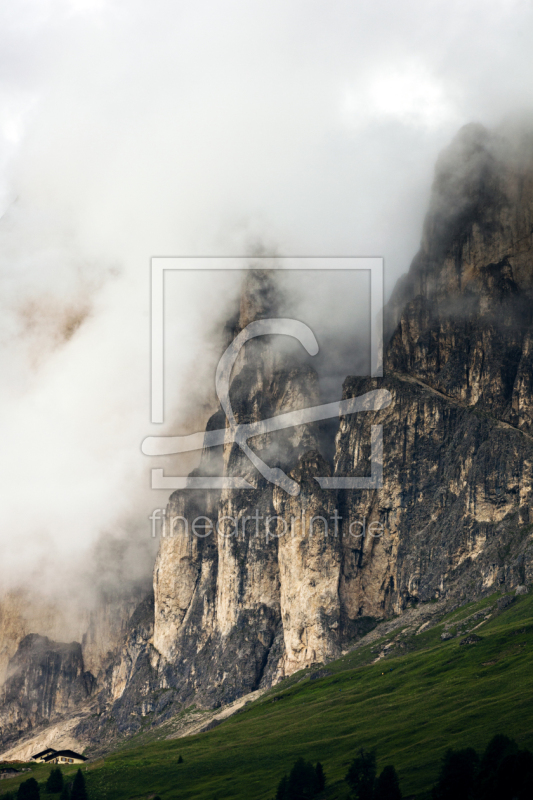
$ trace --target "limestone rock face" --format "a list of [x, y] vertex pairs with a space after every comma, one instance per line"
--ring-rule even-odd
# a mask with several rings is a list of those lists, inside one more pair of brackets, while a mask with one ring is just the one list
[[74, 711], [88, 699], [94, 687], [95, 680], [91, 673], [84, 670], [81, 645], [75, 642], [68, 644], [54, 642], [37, 634], [29, 634], [21, 642], [14, 656], [9, 661], [6, 680], [1, 691], [0, 736], [3, 743], [25, 731]]
[[[189, 490], [174, 492], [167, 507], [163, 534], [154, 572], [155, 617], [154, 646], [163, 657], [159, 668], [165, 682], [174, 688], [183, 702], [193, 695], [208, 702], [225, 702], [272, 680], [275, 674], [285, 674], [281, 661], [286, 636], [292, 641], [308, 624], [294, 609], [293, 632], [282, 621], [282, 614], [288, 621], [293, 590], [307, 569], [315, 571], [315, 595], [320, 598], [321, 582], [338, 584], [340, 561], [337, 555], [335, 576], [324, 577], [318, 569], [314, 545], [302, 553], [297, 573], [289, 563], [280, 571], [279, 540], [280, 509], [284, 501], [275, 499], [275, 487], [259, 473], [237, 444], [231, 441], [222, 447], [204, 451], [197, 475], [243, 476], [254, 488], [201, 491]], [[317, 374], [287, 349], [276, 347], [270, 336], [266, 340], [248, 342], [233, 371], [230, 393], [232, 410], [238, 423], [250, 423], [319, 403]], [[314, 425], [299, 425], [284, 436], [264, 433], [253, 438], [252, 449], [271, 467], [300, 469], [298, 460], [317, 447], [321, 431]], [[254, 319], [276, 316], [277, 293], [269, 277], [260, 270], [249, 274], [234, 335]], [[290, 658], [291, 670], [338, 651], [328, 641], [337, 639], [337, 633], [328, 633], [320, 614], [318, 599], [313, 612], [318, 633], [312, 634], [307, 647], [294, 642], [298, 655]], [[211, 419], [208, 428], [225, 428], [228, 420], [221, 410]], [[323, 592], [329, 606], [333, 603], [338, 608], [336, 592], [327, 587]]]
[[64, 606], [50, 601], [27, 589], [19, 589], [6, 592], [0, 599], [0, 687], [6, 678], [9, 661], [15, 654], [21, 641], [30, 633], [36, 633], [60, 640], [66, 637], [74, 639], [81, 639], [85, 620], [80, 620], [80, 616], [66, 613]]
[[[343, 507], [344, 561], [341, 593], [346, 619], [355, 622], [359, 616], [386, 616], [403, 611], [410, 604], [443, 596], [461, 601], [503, 586], [513, 587], [530, 581], [533, 576], [531, 525], [533, 442], [519, 431], [483, 415], [479, 415], [403, 376], [383, 380], [393, 399], [389, 408], [376, 414], [374, 422], [383, 423], [385, 483], [381, 492], [368, 492], [357, 504], [349, 501]], [[341, 425], [337, 447], [339, 471], [361, 474], [368, 468], [364, 455], [350, 464], [351, 457], [370, 436], [369, 423], [346, 420]], [[345, 385], [346, 393], [360, 394], [376, 384], [373, 380], [351, 379]], [[384, 528], [374, 527], [374, 533], [358, 538], [361, 529], [358, 520], [365, 520], [368, 533], [371, 521], [379, 521]]]
[[[17, 759], [48, 745], [83, 750], [90, 728], [90, 738], [98, 738], [96, 726], [88, 724], [84, 717], [118, 703], [115, 713], [118, 721], [113, 731], [133, 728], [127, 721], [133, 693], [141, 694], [141, 680], [134, 681], [134, 675], [142, 675], [153, 632], [153, 601], [140, 586], [128, 590], [101, 593], [95, 606], [86, 610], [75, 599], [69, 605], [40, 597], [29, 589], [6, 592], [0, 602], [0, 746]], [[68, 636], [76, 637], [80, 641], [67, 643], [61, 640]], [[74, 728], [79, 728], [80, 738], [73, 734]], [[146, 624], [146, 606], [148, 606], [148, 620]], [[151, 683], [148, 692], [155, 688]]]
[[[226, 444], [204, 451], [192, 476], [243, 477], [253, 488], [184, 489], [170, 496], [154, 570], [153, 593], [137, 605], [126, 600], [121, 612], [101, 609], [94, 615], [83, 640], [84, 667], [80, 647], [26, 637], [15, 654], [22, 634], [33, 632], [0, 615], [5, 641], [0, 657], [9, 667], [0, 719], [4, 738], [90, 701], [95, 710], [73, 732], [78, 739], [102, 743], [103, 738], [138, 731], [149, 714], [154, 722], [166, 720], [187, 705], [216, 707], [312, 664], [333, 659], [376, 622], [436, 597], [455, 605], [501, 587], [526, 593], [533, 580], [533, 396], [533, 137], [516, 129], [490, 132], [474, 124], [463, 129], [439, 159], [420, 249], [386, 309], [385, 378], [346, 377], [343, 398], [357, 397], [373, 389], [387, 389], [393, 399], [386, 409], [343, 416], [336, 430], [316, 424], [256, 436], [247, 444], [270, 468], [283, 470], [301, 489], [292, 495], [265, 477], [230, 436], [227, 415], [220, 409], [210, 420], [206, 430], [227, 428]], [[295, 346], [282, 345], [272, 336], [247, 342], [233, 367], [229, 396], [237, 423], [251, 423], [321, 403], [317, 375]], [[282, 299], [266, 271], [250, 271], [238, 316], [227, 329], [231, 340], [253, 320], [281, 316]], [[315, 476], [370, 476], [372, 425], [383, 427], [383, 487], [363, 490], [321, 490]], [[88, 663], [98, 682], [87, 676]]]
[[315, 662], [325, 662], [340, 655], [340, 611], [339, 582], [342, 569], [342, 552], [335, 512], [335, 495], [317, 486], [314, 476], [330, 476], [330, 466], [318, 452], [310, 451], [304, 455], [290, 475], [302, 486], [299, 497], [292, 497], [277, 486], [274, 495], [274, 503], [279, 516], [276, 531], [278, 538], [278, 562], [280, 586], [280, 605], [283, 630], [284, 654], [278, 665], [277, 677], [288, 675]]
[[[379, 385], [390, 390], [394, 401], [373, 420], [384, 424], [384, 488], [346, 503], [347, 524], [356, 513], [384, 520], [384, 537], [368, 537], [358, 546], [346, 537], [342, 589], [347, 616], [401, 612], [407, 603], [439, 596], [471, 597], [491, 587], [518, 585], [531, 580], [531, 467], [533, 459], [531, 369], [533, 266], [533, 138], [520, 132], [490, 133], [479, 126], [466, 126], [438, 161], [430, 210], [425, 223], [421, 249], [395, 291], [389, 307], [389, 337], [383, 382], [347, 379], [344, 390], [349, 397]], [[336, 447], [336, 472], [358, 474], [364, 467], [370, 420], [342, 419]]]
[[109, 659], [122, 644], [123, 640], [131, 631], [131, 622], [132, 616], [140, 604], [145, 600], [147, 590], [140, 587], [135, 587], [126, 592], [102, 593], [97, 604], [88, 612], [81, 640], [85, 668], [97, 677], [107, 666]]
[[[243, 475], [256, 489], [206, 493], [180, 492], [172, 496], [166, 518], [202, 516], [219, 523], [219, 533], [204, 539], [168, 533], [162, 540], [155, 570], [155, 646], [174, 670], [175, 684], [184, 698], [189, 688], [208, 702], [229, 698], [313, 663], [331, 659], [373, 619], [400, 613], [410, 604], [437, 597], [468, 598], [500, 585], [517, 586], [532, 579], [531, 520], [533, 305], [533, 139], [520, 131], [489, 132], [473, 124], [463, 129], [439, 159], [421, 246], [407, 275], [399, 282], [387, 310], [386, 378], [380, 379], [347, 378], [343, 389], [346, 399], [379, 387], [390, 390], [393, 403], [383, 411], [350, 415], [340, 419], [331, 465], [318, 430], [296, 428], [282, 444], [259, 436], [253, 447], [272, 465], [283, 466], [302, 487], [296, 498], [264, 481], [235, 443], [226, 445], [218, 454], [205, 452], [199, 474]], [[254, 342], [236, 365], [231, 391], [237, 422], [250, 422], [319, 402], [316, 381], [311, 369], [279, 355], [271, 344]], [[371, 425], [383, 424], [385, 485], [379, 490], [321, 490], [312, 475], [369, 476]], [[272, 313], [276, 297], [263, 278], [245, 292], [236, 333], [249, 321]], [[253, 528], [256, 513], [272, 527], [258, 535], [231, 534], [236, 519]], [[221, 412], [210, 423], [215, 428], [227, 423]], [[319, 533], [309, 536], [308, 521], [313, 517]]]
[[531, 259], [533, 220], [533, 137], [515, 132], [510, 139], [472, 125], [464, 128], [438, 161], [431, 205], [425, 224], [421, 248], [408, 273], [398, 286], [391, 304], [391, 340], [388, 352], [388, 367], [419, 379], [454, 399], [530, 432], [532, 419], [531, 342], [533, 315], [533, 273]]
[[42, 597], [38, 592], [27, 588], [8, 591], [0, 597], [0, 687], [5, 680], [9, 661], [15, 654], [20, 643], [29, 633], [36, 633], [56, 641], [75, 640], [81, 642], [85, 668], [96, 677], [106, 664], [110, 656], [122, 642], [129, 630], [130, 618], [139, 604], [146, 597], [147, 587], [139, 585], [128, 589], [100, 592], [96, 602], [91, 608], [84, 607], [83, 599], [63, 597], [55, 600]]

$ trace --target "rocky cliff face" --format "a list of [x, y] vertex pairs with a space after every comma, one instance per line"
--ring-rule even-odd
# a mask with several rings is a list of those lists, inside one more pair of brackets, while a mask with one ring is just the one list
[[[100, 643], [98, 618], [83, 643], [98, 683], [89, 685], [82, 666], [54, 666], [55, 686], [73, 685], [72, 692], [56, 690], [56, 708], [69, 708], [70, 697], [92, 703], [93, 716], [80, 723], [76, 734], [91, 739], [139, 730], [144, 723], [162, 721], [192, 702], [212, 708], [314, 663], [332, 660], [378, 620], [437, 597], [454, 605], [500, 587], [510, 588], [533, 581], [532, 509], [533, 425], [532, 374], [533, 342], [533, 139], [516, 131], [489, 132], [480, 126], [466, 126], [439, 160], [420, 250], [388, 305], [384, 379], [346, 378], [343, 397], [355, 397], [376, 388], [389, 390], [392, 400], [386, 409], [342, 416], [332, 442], [321, 425], [299, 425], [282, 434], [262, 433], [249, 444], [272, 467], [282, 467], [301, 488], [296, 496], [266, 480], [234, 441], [205, 451], [193, 476], [218, 475], [246, 478], [252, 489], [180, 490], [170, 497], [154, 573], [154, 595], [141, 602], [126, 625], [103, 619], [110, 644]], [[273, 338], [248, 342], [233, 370], [230, 397], [237, 423], [249, 423], [320, 403], [317, 375], [294, 349], [281, 349]], [[17, 657], [3, 696], [11, 726], [45, 719], [51, 703], [34, 670], [41, 656]], [[254, 319], [279, 315], [276, 288], [265, 273], [253, 272], [249, 276], [231, 338]], [[384, 484], [380, 490], [321, 490], [314, 476], [369, 476], [371, 425], [382, 424]], [[207, 430], [227, 427], [227, 416], [220, 410], [210, 420]]]
[[81, 645], [75, 642], [69, 644], [59, 643], [37, 634], [29, 634], [20, 643], [16, 653], [9, 661], [7, 676], [0, 695], [0, 737], [4, 744], [31, 730], [49, 722], [55, 717], [67, 715], [78, 709], [89, 697], [94, 687], [95, 680], [91, 673], [84, 670]]
[[531, 430], [531, 337], [533, 278], [531, 259], [533, 220], [533, 142], [530, 136], [515, 134], [511, 140], [474, 125], [466, 127], [439, 160], [430, 210], [425, 223], [421, 250], [395, 293], [392, 338], [388, 353], [388, 369], [407, 373], [466, 405], [488, 413], [527, 432]]
[[[166, 518], [205, 516], [222, 524], [223, 535], [201, 539], [166, 529], [155, 568], [155, 647], [178, 672], [181, 690], [227, 699], [315, 662], [331, 659], [372, 619], [401, 612], [408, 604], [443, 596], [460, 600], [496, 586], [527, 582], [531, 576], [531, 517], [532, 322], [533, 140], [521, 133], [490, 133], [478, 125], [466, 126], [438, 161], [430, 210], [425, 223], [421, 249], [394, 294], [387, 311], [386, 378], [379, 380], [347, 378], [344, 388], [346, 398], [377, 388], [388, 388], [394, 400], [385, 411], [342, 417], [336, 438], [333, 464], [328, 464], [316, 430], [291, 443], [293, 459], [291, 475], [302, 487], [296, 498], [260, 479], [234, 444], [219, 455], [226, 475], [243, 474], [258, 487], [252, 492], [228, 491], [207, 496], [185, 491], [172, 496]], [[318, 402], [314, 375], [274, 360], [267, 346], [246, 355], [233, 384], [242, 397], [240, 422], [262, 419], [292, 407]], [[313, 475], [369, 475], [370, 425], [384, 424], [384, 489], [321, 491]], [[229, 535], [228, 519], [250, 517], [257, 507], [262, 518], [273, 517], [272, 536]], [[329, 519], [330, 535], [308, 535], [302, 516]], [[339, 515], [338, 537], [330, 533], [335, 509]], [[254, 316], [241, 310], [240, 328]], [[295, 520], [288, 535], [283, 529], [289, 519]], [[272, 443], [260, 442], [267, 453]]]
[[[296, 604], [309, 601], [292, 593], [297, 576], [288, 556], [284, 557], [285, 566], [281, 572], [276, 522], [277, 513], [274, 486], [261, 476], [235, 443], [204, 453], [198, 474], [246, 477], [254, 489], [200, 492], [192, 490], [178, 491], [171, 497], [154, 573], [155, 614], [154, 645], [163, 658], [160, 667], [167, 682], [178, 690], [182, 702], [199, 694], [209, 702], [224, 702], [273, 680], [283, 669], [281, 660], [286, 652], [285, 637], [293, 660], [293, 648], [302, 649], [293, 640], [303, 624]], [[314, 370], [291, 354], [279, 350], [271, 340], [249, 342], [233, 374], [230, 397], [237, 423], [249, 423], [318, 403], [318, 381]], [[253, 449], [273, 467], [292, 462], [298, 470], [298, 458], [317, 448], [320, 432], [315, 426], [303, 425], [292, 430], [288, 437], [265, 433], [253, 439]], [[252, 320], [276, 315], [277, 294], [267, 273], [250, 273], [244, 293], [235, 335]], [[306, 625], [311, 661], [335, 653], [335, 631], [323, 630], [316, 611], [307, 611]], [[219, 411], [210, 422], [209, 428], [225, 427], [226, 417]], [[200, 537], [190, 531], [195, 518], [210, 529], [200, 528]], [[297, 569], [306, 572], [306, 558]], [[267, 533], [266, 522], [270, 516], [271, 523]]]
[[114, 660], [116, 651], [121, 648], [125, 639], [132, 632], [132, 618], [135, 612], [145, 599], [147, 592], [146, 587], [134, 586], [127, 591], [102, 593], [95, 607], [90, 610], [83, 621], [84, 629], [81, 638], [83, 656], [85, 668], [97, 677], [108, 668], [109, 660]]
[[[389, 519], [390, 530], [399, 536], [396, 564], [390, 575], [395, 585], [389, 601], [399, 611], [405, 598], [457, 594], [466, 596], [495, 585], [512, 586], [531, 579], [531, 463], [532, 367], [531, 356], [533, 272], [533, 136], [517, 131], [491, 133], [475, 125], [465, 127], [438, 162], [430, 210], [425, 223], [421, 249], [392, 301], [398, 322], [392, 325], [386, 361], [387, 385], [397, 399], [384, 414], [390, 426], [386, 490], [379, 502]], [[394, 420], [394, 406], [400, 404], [410, 428]]]
[[[19, 738], [40, 733], [36, 740], [38, 744], [20, 748], [14, 757], [30, 758], [31, 753], [48, 746], [61, 746], [78, 750], [83, 749], [81, 741], [72, 733], [86, 714], [94, 714], [121, 696], [129, 684], [138, 659], [136, 653], [131, 657], [132, 643], [143, 639], [136, 626], [145, 604], [146, 590], [138, 587], [128, 590], [101, 593], [98, 603], [92, 609], [84, 609], [73, 602], [67, 609], [65, 605], [44, 600], [29, 590], [12, 591], [4, 595], [0, 604], [0, 745], [12, 747]], [[81, 640], [68, 643], [59, 641], [71, 636]], [[153, 601], [149, 627], [151, 637], [153, 627]]]
[[9, 661], [15, 654], [21, 641], [30, 633], [36, 633], [48, 636], [53, 639], [81, 639], [86, 620], [80, 619], [80, 615], [65, 613], [65, 607], [61, 605], [48, 601], [37, 593], [28, 589], [7, 591], [0, 599], [0, 686], [5, 682]]

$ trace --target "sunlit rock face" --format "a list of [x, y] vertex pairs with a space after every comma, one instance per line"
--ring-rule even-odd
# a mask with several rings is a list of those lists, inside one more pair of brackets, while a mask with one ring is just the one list
[[[533, 139], [518, 131], [489, 132], [479, 125], [464, 127], [438, 162], [420, 249], [407, 275], [400, 281], [388, 306], [384, 379], [347, 378], [343, 389], [346, 399], [380, 387], [391, 391], [392, 404], [380, 412], [350, 415], [340, 420], [331, 464], [317, 430], [295, 428], [283, 443], [264, 437], [253, 444], [269, 463], [283, 465], [302, 488], [296, 498], [264, 481], [235, 443], [205, 455], [202, 468], [211, 474], [242, 475], [256, 487], [253, 491], [179, 492], [171, 497], [167, 517], [203, 515], [219, 522], [220, 535], [203, 540], [188, 535], [163, 538], [155, 570], [155, 646], [168, 663], [178, 664], [183, 686], [224, 699], [334, 656], [373, 619], [400, 612], [408, 605], [440, 596], [469, 597], [495, 586], [528, 582], [531, 570], [530, 533], [532, 441], [529, 436], [533, 412], [531, 394], [533, 267], [531, 260], [533, 220]], [[254, 343], [245, 350], [233, 376], [232, 392], [238, 422], [248, 422], [320, 402], [316, 377], [308, 366], [292, 362], [269, 342]], [[384, 487], [379, 490], [320, 490], [313, 475], [369, 476], [371, 425], [384, 425]], [[275, 289], [263, 274], [245, 289], [235, 333], [250, 321], [275, 312]], [[246, 534], [231, 536], [232, 519], [251, 517], [257, 508], [262, 519], [271, 517], [271, 535], [253, 536], [251, 521]], [[328, 530], [305, 531], [304, 516], [328, 520]], [[218, 413], [211, 426], [225, 425], [225, 415]]]
[[277, 677], [288, 675], [315, 662], [323, 662], [339, 656], [341, 638], [339, 585], [342, 568], [342, 551], [338, 528], [339, 522], [335, 520], [335, 493], [320, 488], [314, 479], [316, 475], [326, 477], [330, 474], [330, 466], [316, 450], [304, 454], [291, 474], [301, 486], [300, 496], [292, 497], [277, 487], [273, 496], [279, 519], [276, 531], [279, 537], [278, 562], [280, 589], [281, 618], [283, 629], [283, 655], [278, 664]]
[[[339, 638], [320, 618], [323, 601], [329, 614], [338, 613], [339, 547], [337, 542], [333, 577], [321, 575], [318, 552], [303, 552], [296, 572], [280, 554], [284, 547], [279, 528], [284, 500], [276, 497], [276, 487], [262, 476], [234, 441], [222, 447], [204, 451], [197, 475], [243, 476], [254, 488], [201, 491], [186, 490], [173, 493], [166, 511], [164, 532], [154, 571], [155, 620], [154, 647], [162, 654], [161, 675], [185, 697], [198, 693], [216, 701], [225, 701], [273, 680], [275, 676], [339, 652], [331, 642]], [[230, 392], [231, 407], [238, 424], [266, 420], [278, 414], [320, 404], [318, 380], [313, 368], [300, 360], [293, 350], [277, 347], [273, 336], [247, 343], [234, 368]], [[303, 460], [319, 448], [320, 431], [317, 425], [300, 425], [287, 431], [255, 435], [250, 446], [268, 465], [299, 474]], [[279, 299], [269, 274], [259, 271], [250, 274], [244, 287], [239, 316], [232, 334], [237, 334], [252, 320], [276, 316]], [[296, 609], [296, 593], [304, 606], [312, 595], [316, 608], [303, 618]], [[305, 629], [304, 639], [292, 645], [299, 654], [286, 661], [286, 644]], [[313, 570], [316, 591], [304, 597], [302, 579]], [[210, 421], [208, 429], [227, 426], [226, 416], [220, 411]], [[308, 493], [312, 503], [320, 491], [316, 481]], [[199, 535], [192, 535], [193, 520], [200, 520]], [[290, 510], [299, 514], [304, 494]], [[321, 582], [336, 585], [325, 590], [321, 599]], [[293, 613], [292, 629], [287, 619]]]
[[[381, 618], [398, 614], [418, 603], [446, 597], [453, 605], [496, 589], [532, 583], [533, 357], [533, 141], [529, 134], [511, 130], [490, 132], [474, 124], [463, 129], [438, 161], [420, 250], [386, 307], [385, 378], [346, 377], [343, 398], [357, 397], [377, 388], [389, 390], [392, 402], [385, 409], [342, 416], [336, 429], [316, 423], [258, 435], [247, 443], [269, 468], [283, 470], [300, 488], [293, 496], [261, 474], [229, 434], [229, 421], [221, 408], [211, 417], [206, 430], [226, 429], [226, 444], [204, 450], [193, 476], [243, 478], [253, 487], [176, 491], [169, 499], [153, 577], [153, 594], [134, 604], [127, 597], [121, 610], [96, 609], [86, 630], [82, 653], [72, 645], [47, 644], [54, 654], [53, 694], [37, 678], [35, 649], [16, 653], [22, 637], [13, 612], [0, 617], [7, 645], [0, 652], [0, 666], [11, 671], [4, 688], [1, 722], [4, 732], [41, 724], [47, 714], [68, 716], [81, 707], [91, 710], [74, 731], [79, 740], [100, 743], [167, 719], [188, 705], [215, 707], [316, 663], [333, 659]], [[269, 336], [246, 343], [231, 373], [230, 402], [237, 423], [251, 423], [321, 403], [318, 377], [299, 347], [281, 344], [282, 337]], [[289, 316], [290, 298], [282, 298], [268, 272], [250, 271], [235, 318], [228, 325], [228, 343], [253, 320]], [[370, 476], [371, 427], [383, 426], [383, 486], [379, 489], [321, 489], [315, 477]]]

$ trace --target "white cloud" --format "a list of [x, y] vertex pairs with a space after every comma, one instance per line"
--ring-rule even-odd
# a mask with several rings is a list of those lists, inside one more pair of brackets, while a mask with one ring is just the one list
[[457, 125], [460, 120], [460, 111], [451, 91], [447, 91], [444, 81], [436, 79], [423, 64], [409, 62], [403, 65], [394, 64], [380, 65], [373, 74], [365, 75], [365, 82], [360, 86], [346, 89], [342, 110], [342, 117], [347, 124], [359, 127], [369, 124], [394, 121], [404, 126], [433, 130], [443, 126]]
[[[148, 535], [147, 515], [164, 500], [148, 491], [148, 465], [139, 452], [140, 440], [150, 433], [148, 396], [148, 268], [150, 255], [244, 253], [250, 239], [262, 238], [289, 254], [385, 255], [388, 291], [416, 250], [436, 156], [460, 125], [474, 119], [492, 125], [503, 114], [532, 105], [529, 4], [473, 1], [333, 2], [214, 0], [187, 2], [124, 0], [27, 0], [0, 8], [0, 193], [9, 207], [0, 224], [1, 310], [0, 314], [3, 489], [7, 499], [0, 509], [1, 554], [11, 573], [42, 565], [42, 553], [86, 553], [103, 534]], [[187, 343], [175, 355], [175, 414], [187, 408], [192, 346]], [[182, 322], [206, 334], [214, 312], [199, 299]]]

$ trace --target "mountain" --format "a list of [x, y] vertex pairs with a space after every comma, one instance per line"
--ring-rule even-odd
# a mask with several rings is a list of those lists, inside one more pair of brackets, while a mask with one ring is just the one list
[[[171, 495], [154, 570], [154, 590], [131, 615], [122, 613], [112, 648], [98, 647], [98, 624], [84, 641], [100, 652], [75, 736], [97, 749], [122, 736], [165, 721], [190, 705], [214, 709], [252, 691], [264, 689], [306, 667], [338, 658], [385, 618], [419, 613], [427, 601], [438, 601], [434, 613], [443, 613], [499, 589], [509, 591], [531, 583], [533, 570], [531, 488], [533, 456], [532, 331], [533, 136], [519, 129], [488, 130], [476, 124], [464, 127], [438, 161], [420, 249], [386, 308], [385, 378], [347, 377], [342, 390], [345, 400], [379, 388], [390, 392], [391, 404], [379, 411], [342, 416], [336, 431], [316, 423], [292, 428], [287, 437], [265, 432], [252, 440], [253, 450], [271, 466], [284, 469], [301, 488], [295, 496], [267, 481], [235, 443], [204, 450], [199, 467], [191, 476], [220, 475], [245, 478], [253, 489], [181, 490]], [[233, 371], [230, 396], [237, 423], [248, 423], [320, 403], [318, 378], [310, 363], [264, 339], [248, 342]], [[242, 305], [230, 331], [232, 339], [252, 320], [278, 315], [280, 297], [268, 273], [252, 270], [243, 289]], [[383, 489], [330, 491], [320, 487], [314, 476], [369, 476], [371, 425], [383, 425]], [[184, 527], [196, 518], [220, 524], [221, 535], [196, 536]], [[308, 535], [310, 518], [333, 520], [338, 515], [338, 533]], [[8, 718], [26, 715], [27, 685], [12, 693]], [[33, 670], [21, 643], [7, 670]], [[207, 430], [226, 426], [226, 415], [220, 410], [210, 419]], [[4, 742], [14, 738], [3, 707], [0, 717]], [[66, 717], [68, 708], [51, 704], [49, 721]], [[271, 517], [271, 528], [256, 535], [254, 520]], [[292, 520], [291, 530], [285, 534], [283, 520]], [[233, 535], [234, 519], [239, 520], [239, 535]], [[365, 520], [365, 537], [355, 534]]]
[[[533, 690], [530, 661], [533, 642], [533, 594], [495, 593], [443, 615], [444, 600], [410, 609], [399, 617], [383, 620], [346, 655], [324, 667], [301, 670], [261, 694], [245, 695], [236, 713], [226, 719], [226, 710], [191, 709], [155, 727], [148, 724], [104, 758], [89, 760], [85, 773], [90, 800], [157, 796], [177, 800], [209, 800], [224, 796], [239, 800], [272, 800], [281, 778], [299, 757], [324, 765], [327, 800], [348, 800], [347, 767], [362, 747], [376, 750], [378, 773], [389, 763], [397, 768], [403, 797], [429, 800], [446, 750], [473, 747], [480, 756], [496, 733], [514, 738], [522, 749], [533, 750]], [[31, 774], [41, 784], [41, 797], [51, 766], [31, 764]], [[13, 792], [28, 776], [27, 772], [1, 786]], [[72, 780], [78, 767], [62, 767], [66, 780]], [[514, 797], [507, 781], [498, 797]], [[197, 718], [194, 726], [183, 727], [191, 717]]]
[[[425, 222], [421, 249], [392, 297], [384, 379], [346, 378], [343, 398], [355, 397], [377, 388], [386, 388], [393, 397], [387, 409], [374, 413], [348, 415], [340, 420], [331, 467], [320, 453], [320, 438], [295, 442], [292, 475], [302, 487], [296, 498], [254, 476], [258, 494], [230, 490], [210, 499], [181, 492], [172, 496], [166, 517], [246, 517], [259, 507], [261, 514], [301, 520], [303, 514], [331, 519], [336, 507], [341, 518], [339, 537], [309, 537], [280, 535], [266, 544], [252, 536], [204, 540], [179, 535], [162, 539], [155, 571], [155, 647], [169, 663], [182, 663], [176, 688], [185, 700], [189, 692], [224, 702], [313, 663], [333, 659], [370, 620], [401, 613], [411, 604], [443, 596], [461, 602], [495, 587], [515, 587], [531, 580], [532, 558], [530, 529], [532, 441], [529, 431], [533, 400], [530, 393], [533, 271], [531, 252], [533, 226], [532, 139], [513, 132], [511, 140], [474, 124], [464, 128], [438, 162], [429, 212]], [[240, 422], [251, 422], [296, 406], [301, 396], [298, 371], [255, 354], [245, 355], [241, 370], [233, 380], [241, 391]], [[313, 475], [368, 475], [372, 424], [384, 425], [384, 486], [383, 490], [322, 491]], [[226, 475], [250, 475], [250, 465], [234, 444], [222, 456]], [[360, 519], [384, 524], [384, 535], [358, 538], [350, 534]], [[313, 372], [308, 372], [301, 386], [307, 387], [307, 406], [316, 394]], [[272, 446], [267, 439], [258, 443], [258, 453]]]
[[14, 657], [10, 661], [6, 679], [1, 691], [2, 718], [4, 723], [4, 731], [9, 733], [14, 729], [18, 735], [48, 722], [52, 715], [67, 715], [76, 711], [90, 695], [93, 689], [94, 679], [90, 672], [84, 671], [81, 644], [74, 642], [67, 644], [54, 642], [37, 634], [29, 634], [21, 642]]

